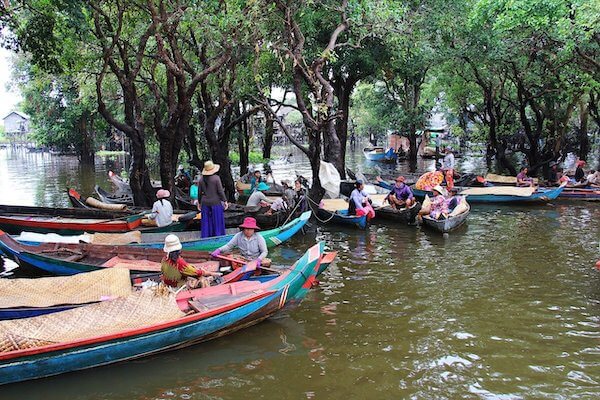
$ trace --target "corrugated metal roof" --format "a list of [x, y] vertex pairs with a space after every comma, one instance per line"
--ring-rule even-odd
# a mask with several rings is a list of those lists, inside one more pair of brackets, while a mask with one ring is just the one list
[[25, 119], [30, 119], [30, 117], [26, 114], [19, 111], [12, 111], [4, 117], [1, 119], [5, 119], [9, 117], [10, 115], [15, 114], [19, 115], [20, 116]]

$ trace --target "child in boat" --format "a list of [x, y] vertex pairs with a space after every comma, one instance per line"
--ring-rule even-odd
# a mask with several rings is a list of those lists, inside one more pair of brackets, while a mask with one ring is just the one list
[[174, 287], [182, 286], [188, 277], [195, 278], [199, 278], [199, 284], [203, 287], [208, 287], [215, 278], [223, 275], [218, 272], [210, 272], [187, 263], [181, 256], [181, 252], [182, 246], [179, 239], [176, 235], [170, 234], [165, 238], [164, 251], [167, 255], [162, 259], [161, 264], [162, 279], [165, 284]]
[[256, 232], [261, 229], [256, 225], [256, 219], [251, 217], [246, 217], [243, 223], [239, 227], [241, 231], [235, 235], [228, 243], [211, 253], [212, 257], [217, 257], [223, 252], [230, 253], [234, 248], [238, 248], [243, 258], [249, 261], [257, 260], [257, 267], [264, 266], [270, 266], [271, 262], [266, 256], [268, 255], [268, 250], [265, 239]]
[[163, 227], [172, 224], [173, 208], [168, 198], [170, 197], [170, 191], [163, 189], [157, 190], [156, 196], [158, 200], [153, 204], [152, 212], [146, 215], [147, 218], [154, 221], [158, 227]]
[[449, 192], [447, 200], [449, 214], [450, 213], [461, 203], [462, 197], [457, 195], [458, 191], [459, 190], [455, 187], [452, 188], [447, 191]]
[[528, 168], [526, 167], [522, 167], [524, 168], [521, 168], [520, 172], [517, 176], [517, 184], [515, 184], [519, 187], [530, 187], [534, 186], [534, 182], [533, 179], [527, 176], [528, 172]]

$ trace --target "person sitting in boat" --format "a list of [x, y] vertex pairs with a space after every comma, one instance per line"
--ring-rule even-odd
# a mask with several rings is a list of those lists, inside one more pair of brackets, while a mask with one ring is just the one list
[[352, 192], [350, 196], [349, 203], [348, 215], [354, 215], [361, 216], [366, 215], [368, 221], [375, 217], [375, 212], [371, 204], [368, 194], [364, 190], [364, 185], [361, 180], [357, 180], [355, 184], [355, 188]]
[[250, 179], [250, 186], [251, 184], [250, 190], [254, 190], [261, 182], [265, 182], [266, 181], [262, 178], [261, 171], [259, 170], [255, 170], [257, 171], [254, 171], [253, 175]]
[[517, 180], [517, 184], [516, 182], [517, 187], [532, 187], [534, 186], [534, 182], [532, 178], [527, 176], [528, 172], [528, 168], [526, 167], [522, 167], [519, 173], [516, 178]]
[[268, 199], [266, 195], [262, 192], [271, 188], [264, 182], [260, 182], [254, 191], [249, 197], [246, 204], [247, 207], [255, 207], [257, 206], [266, 207], [271, 205], [272, 201]]
[[586, 175], [583, 169], [583, 168], [586, 164], [586, 161], [582, 160], [578, 160], [576, 164], [576, 168], [574, 178], [575, 181], [574, 184], [576, 186], [586, 185]]
[[448, 206], [448, 211], [451, 213], [460, 203], [462, 199], [462, 196], [458, 196], [458, 188], [454, 187], [448, 190], [447, 204]]
[[186, 171], [185, 170], [183, 165], [179, 165], [178, 168], [177, 173], [174, 179], [175, 181], [175, 185], [185, 191], [187, 191], [190, 187], [192, 183], [192, 179], [188, 172]]
[[446, 147], [441, 170], [445, 174], [446, 184], [447, 188], [452, 188], [454, 185], [454, 179], [455, 159], [454, 155], [450, 147]]
[[212, 252], [211, 254], [213, 257], [217, 257], [222, 253], [229, 253], [235, 248], [239, 249], [241, 256], [248, 261], [257, 261], [257, 267], [263, 266], [267, 267], [271, 265], [271, 260], [267, 258], [268, 250], [265, 239], [259, 234], [256, 232], [261, 229], [256, 225], [256, 219], [252, 217], [246, 217], [243, 222], [239, 227], [241, 231], [235, 235], [227, 244]]
[[281, 184], [283, 188], [283, 193], [282, 198], [286, 204], [289, 209], [295, 205], [295, 201], [296, 193], [289, 180], [283, 180], [282, 179]]
[[446, 198], [447, 194], [446, 190], [441, 186], [437, 184], [432, 190], [434, 196], [431, 200], [431, 205], [429, 214], [431, 218], [438, 219], [442, 219], [447, 218], [449, 213], [448, 202]]
[[558, 186], [560, 185], [559, 181], [558, 164], [552, 161], [549, 165], [549, 169], [547, 175], [546, 174], [547, 185], [550, 186]]
[[413, 193], [411, 189], [405, 182], [405, 178], [403, 176], [399, 176], [395, 179], [395, 183], [392, 187], [390, 192], [386, 198], [392, 208], [396, 209], [405, 208], [409, 208], [414, 205], [416, 201]]
[[163, 189], [157, 190], [156, 196], [158, 200], [153, 204], [152, 212], [146, 215], [147, 218], [154, 221], [158, 227], [163, 227], [172, 224], [173, 208], [168, 198], [170, 197], [170, 191]]
[[[186, 282], [187, 278], [199, 278], [199, 283], [201, 287], [208, 287], [215, 278], [223, 275], [218, 272], [210, 272], [187, 263], [181, 256], [182, 245], [179, 239], [176, 235], [170, 234], [165, 239], [165, 243], [163, 249], [167, 255], [162, 259], [161, 263], [162, 281], [167, 285], [174, 287], [182, 286]], [[196, 281], [190, 285], [196, 287]]]
[[589, 173], [586, 178], [587, 182], [589, 186], [598, 187], [600, 186], [600, 171], [590, 170]]

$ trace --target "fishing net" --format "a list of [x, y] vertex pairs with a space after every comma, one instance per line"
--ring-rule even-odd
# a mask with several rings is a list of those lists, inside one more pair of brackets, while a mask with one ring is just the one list
[[177, 319], [185, 315], [177, 306], [174, 297], [170, 295], [158, 295], [150, 290], [142, 290], [121, 298], [85, 306], [66, 311], [30, 318], [16, 320], [0, 321], [0, 353], [13, 351], [53, 344], [109, 335], [128, 330], [141, 328]]
[[46, 307], [67, 304], [80, 304], [99, 301], [104, 297], [113, 297], [126, 296], [131, 293], [131, 284], [129, 271], [124, 269], [108, 269], [63, 277], [56, 277], [32, 279], [0, 279], [0, 308], [27, 307]]

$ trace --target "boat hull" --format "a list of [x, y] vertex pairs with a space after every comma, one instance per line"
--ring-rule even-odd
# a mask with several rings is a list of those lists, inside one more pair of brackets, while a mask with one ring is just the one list
[[329, 210], [320, 209], [318, 210], [319, 222], [326, 224], [330, 223], [342, 225], [347, 226], [355, 227], [359, 229], [366, 229], [368, 225], [367, 219], [366, 215], [363, 216], [349, 215], [347, 210], [339, 210], [335, 212], [327, 211]]
[[[544, 203], [555, 200], [563, 190], [563, 186], [551, 189], [547, 189], [541, 188], [530, 196], [497, 195], [468, 195], [467, 198], [469, 203], [507, 203], [530, 204], [537, 204]], [[422, 199], [427, 195], [431, 197], [433, 196], [433, 192], [413, 188], [413, 193], [417, 198]]]
[[457, 229], [465, 223], [468, 216], [470, 212], [470, 207], [468, 210], [456, 216], [451, 217], [443, 220], [436, 220], [432, 218], [428, 217], [423, 217], [423, 225], [441, 233], [448, 233]]

